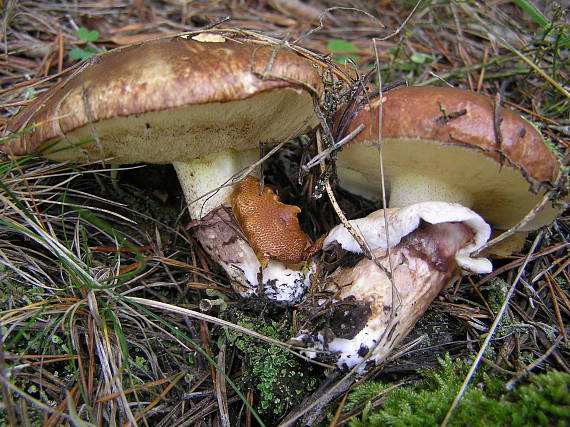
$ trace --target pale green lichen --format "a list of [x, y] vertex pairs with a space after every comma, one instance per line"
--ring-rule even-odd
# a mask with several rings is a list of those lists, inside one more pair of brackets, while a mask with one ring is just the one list
[[[270, 345], [253, 338], [245, 334], [229, 331], [228, 336], [233, 343], [243, 354], [244, 370], [244, 380], [255, 393], [256, 410], [263, 414], [283, 415], [286, 411], [299, 403], [303, 397], [316, 388], [317, 382], [312, 366], [304, 362], [292, 354], [274, 345]], [[243, 327], [254, 330], [268, 337], [283, 341], [291, 337], [293, 333], [289, 319], [285, 318], [279, 322], [249, 315], [232, 309], [231, 317], [233, 322]]]

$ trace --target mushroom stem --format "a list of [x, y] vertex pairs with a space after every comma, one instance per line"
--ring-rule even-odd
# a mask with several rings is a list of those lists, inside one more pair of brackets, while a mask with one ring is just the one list
[[[233, 289], [243, 297], [262, 295], [274, 301], [295, 302], [302, 296], [310, 283], [310, 277], [315, 271], [315, 264], [311, 262], [294, 267], [277, 260], [267, 260], [262, 264], [258, 259], [247, 234], [242, 229], [230, 207], [236, 186], [232, 185], [231, 178], [257, 161], [260, 152], [256, 149], [240, 151], [226, 151], [183, 162], [175, 162], [174, 166], [180, 181], [187, 202], [191, 217], [195, 220], [196, 237], [206, 251], [226, 272], [232, 281]], [[284, 214], [282, 210], [270, 210], [253, 215], [262, 214], [269, 225], [283, 220]], [[279, 232], [291, 233], [291, 226], [283, 228], [275, 227], [272, 230], [274, 238], [279, 242], [288, 242], [292, 237], [288, 235], [279, 236]], [[251, 199], [244, 201], [256, 204]], [[253, 198], [255, 193], [245, 197]]]
[[[363, 258], [359, 261], [337, 269], [322, 283], [320, 291], [329, 291], [332, 297], [308, 313], [307, 320], [300, 335], [294, 341], [303, 343], [307, 349], [306, 354], [310, 357], [317, 357], [316, 351], [328, 350], [337, 357], [337, 366], [341, 368], [352, 368], [363, 360], [372, 363], [380, 364], [408, 333], [442, 289], [462, 270], [478, 273], [491, 272], [492, 264], [486, 258], [475, 258], [470, 255], [483, 245], [490, 236], [490, 228], [481, 217], [469, 209], [457, 204], [442, 202], [424, 202], [401, 208], [377, 211], [365, 218], [350, 221], [352, 225], [361, 232], [376, 259]], [[339, 246], [343, 250], [360, 254], [361, 248], [344, 226], [340, 225], [331, 230], [324, 241], [324, 249], [329, 250]]]
[[439, 201], [457, 203], [470, 208], [473, 206], [473, 198], [468, 191], [453, 183], [446, 182], [438, 178], [417, 174], [411, 172], [392, 177], [389, 182], [389, 207], [399, 207], [408, 206], [416, 203], [428, 201]]
[[315, 273], [316, 267], [314, 262], [309, 262], [301, 268], [292, 268], [277, 260], [269, 260], [266, 266], [262, 266], [250, 244], [245, 237], [238, 224], [235, 217], [229, 208], [220, 206], [206, 215], [202, 220], [196, 222], [196, 236], [202, 246], [215, 262], [223, 268], [231, 279], [234, 290], [243, 297], [248, 297], [256, 295], [265, 297], [271, 300], [289, 303], [294, 303], [302, 296], [310, 284], [310, 278]]
[[231, 178], [240, 171], [256, 162], [260, 156], [258, 148], [241, 151], [228, 150], [186, 161], [172, 162], [176, 171], [184, 193], [192, 219], [199, 220], [218, 207], [230, 204], [230, 196], [233, 190], [233, 185], [223, 186], [231, 182]]
[[[400, 206], [428, 199], [460, 203], [473, 209], [497, 230], [508, 230], [525, 218], [525, 225], [516, 231], [531, 231], [551, 222], [560, 212], [564, 204], [547, 204], [538, 212], [534, 211], [536, 205], [541, 204], [546, 192], [557, 188], [565, 177], [560, 162], [534, 127], [508, 108], [498, 108], [495, 102], [487, 97], [470, 91], [452, 88], [424, 87], [407, 87], [389, 90], [380, 98], [355, 103], [340, 109], [335, 123], [338, 140], [364, 124], [365, 129], [349, 142], [338, 155], [337, 168], [341, 186], [354, 193], [376, 200], [381, 197], [381, 173], [385, 178], [391, 206]], [[378, 146], [382, 147], [382, 167], [381, 167]], [[532, 211], [533, 215], [527, 218], [527, 214]]]
[[[460, 204], [467, 207], [472, 208], [474, 203], [473, 195], [459, 183], [447, 181], [439, 177], [438, 173], [427, 173], [417, 172], [412, 164], [407, 172], [400, 171], [392, 174], [386, 178], [387, 189], [386, 193], [389, 207], [402, 207], [425, 201], [440, 201]], [[377, 200], [381, 190], [380, 168], [377, 167], [378, 159], [376, 147], [356, 145], [345, 148], [343, 155], [339, 160], [338, 173], [342, 186], [353, 193], [372, 200]]]

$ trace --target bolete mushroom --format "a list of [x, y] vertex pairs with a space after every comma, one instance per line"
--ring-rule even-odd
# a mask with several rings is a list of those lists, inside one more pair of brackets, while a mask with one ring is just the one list
[[[303, 346], [307, 355], [314, 358], [325, 350], [335, 357], [338, 368], [352, 368], [363, 360], [360, 371], [364, 371], [368, 363], [381, 363], [411, 329], [437, 295], [461, 270], [476, 273], [486, 273], [492, 270], [491, 262], [484, 258], [472, 258], [471, 253], [480, 249], [490, 236], [490, 227], [481, 217], [471, 210], [458, 204], [443, 202], [423, 202], [400, 208], [386, 209], [377, 211], [364, 218], [350, 221], [352, 226], [361, 233], [374, 257], [362, 259], [334, 271], [324, 283], [322, 291], [330, 291], [331, 298], [321, 300], [317, 307], [310, 307], [306, 323], [298, 336], [292, 342]], [[323, 249], [329, 251], [339, 246], [344, 251], [359, 254], [363, 250], [344, 226], [338, 225], [330, 231], [324, 241]]]
[[[557, 185], [562, 177], [560, 162], [533, 126], [510, 109], [497, 107], [492, 100], [480, 94], [461, 89], [432, 87], [406, 87], [390, 90], [369, 102], [363, 101], [338, 114], [337, 127], [340, 137], [363, 123], [367, 127], [339, 153], [337, 166], [341, 185], [349, 190], [372, 199], [381, 199], [381, 182], [379, 160], [376, 144], [381, 134], [384, 170], [390, 207], [405, 206], [414, 203], [433, 200], [453, 202], [472, 208], [496, 229], [508, 229], [523, 219], [548, 190]], [[549, 223], [557, 216], [560, 210], [549, 204], [521, 230], [532, 230]], [[382, 126], [380, 135], [378, 127], [380, 113]]]
[[[470, 254], [480, 249], [489, 237], [490, 228], [481, 217], [498, 229], [508, 228], [522, 220], [547, 191], [558, 185], [563, 176], [560, 163], [531, 125], [510, 110], [496, 107], [488, 98], [468, 91], [448, 88], [412, 88], [391, 89], [380, 97], [354, 104], [339, 113], [334, 130], [338, 140], [358, 127], [366, 126], [339, 154], [337, 164], [341, 185], [354, 192], [378, 200], [381, 195], [381, 171], [377, 143], [381, 137], [384, 173], [388, 188], [389, 206], [387, 219], [381, 210], [364, 219], [352, 221], [353, 226], [363, 237], [375, 258], [361, 260], [353, 266], [340, 267], [325, 283], [335, 298], [320, 302], [321, 306], [309, 313], [307, 325], [298, 338], [308, 350], [307, 354], [314, 357], [321, 349], [336, 354], [338, 366], [351, 368], [364, 360], [380, 363], [409, 331], [441, 290], [461, 270], [478, 273], [490, 272], [492, 266], [488, 260], [472, 259]], [[325, 251], [335, 243], [352, 252], [361, 252], [360, 247], [343, 226], [331, 230], [324, 243]], [[551, 221], [559, 211], [549, 205], [527, 225], [525, 229], [533, 229]]]
[[[287, 141], [317, 127], [318, 121], [313, 105], [322, 95], [321, 71], [315, 64], [286, 45], [273, 45], [259, 39], [248, 38], [237, 32], [209, 32], [195, 35], [166, 38], [114, 50], [92, 58], [42, 95], [8, 124], [8, 129], [18, 135], [1, 148], [10, 155], [21, 155], [37, 152], [52, 160], [71, 162], [106, 159], [116, 163], [172, 163], [177, 172], [193, 220], [206, 220], [202, 227], [203, 235], [208, 234], [208, 217], [217, 207], [229, 206], [232, 190], [231, 179], [239, 172], [259, 159], [259, 144]], [[214, 247], [220, 262], [233, 265], [223, 265], [241, 285], [238, 290], [245, 294], [255, 293], [258, 282], [247, 280], [235, 265], [249, 261], [251, 253], [240, 260], [235, 253], [226, 261], [219, 256], [222, 251], [219, 240]], [[225, 221], [236, 222], [229, 210]]]

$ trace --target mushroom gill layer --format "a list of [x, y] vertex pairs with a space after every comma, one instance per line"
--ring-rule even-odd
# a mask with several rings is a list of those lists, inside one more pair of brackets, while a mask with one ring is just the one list
[[[363, 259], [352, 266], [340, 267], [330, 276], [325, 288], [335, 296], [333, 300], [322, 301], [322, 313], [326, 313], [327, 319], [310, 318], [297, 340], [304, 342], [309, 357], [316, 357], [316, 351], [328, 351], [337, 358], [337, 365], [341, 368], [352, 368], [360, 362], [381, 363], [408, 333], [442, 289], [460, 272], [461, 268], [479, 272], [488, 272], [492, 269], [488, 260], [473, 258], [469, 255], [482, 246], [489, 237], [490, 228], [483, 220], [470, 210], [459, 205], [440, 202], [427, 202], [389, 211], [385, 219], [383, 211], [378, 211], [366, 218], [352, 221], [352, 225], [361, 232], [375, 259]], [[325, 240], [325, 250], [338, 245], [347, 251], [358, 252], [360, 248], [354, 245], [354, 240], [342, 226], [336, 226]], [[390, 236], [386, 236], [385, 222]], [[439, 218], [432, 218], [439, 212]]]
[[[385, 138], [382, 142], [383, 146], [383, 163], [388, 191], [390, 207], [395, 207], [423, 201], [445, 201], [465, 204], [483, 216], [490, 224], [499, 229], [507, 229], [519, 221], [532, 209], [545, 193], [544, 188], [536, 194], [529, 191], [529, 183], [517, 169], [500, 164], [490, 157], [484, 156], [477, 150], [470, 147], [426, 140], [396, 139]], [[373, 200], [381, 198], [381, 177], [377, 147], [357, 144], [345, 148], [339, 157], [338, 163], [341, 185], [348, 190]], [[543, 224], [548, 223], [559, 214], [558, 209], [548, 204], [524, 229], [531, 230]]]

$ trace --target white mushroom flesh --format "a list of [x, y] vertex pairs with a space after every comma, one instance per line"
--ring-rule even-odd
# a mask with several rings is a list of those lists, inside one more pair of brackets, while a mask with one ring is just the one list
[[259, 157], [259, 149], [253, 149], [238, 151], [230, 149], [189, 160], [172, 162], [176, 171], [184, 193], [192, 219], [200, 220], [217, 207], [228, 204], [233, 189], [232, 185], [232, 178], [241, 171], [255, 163]]
[[313, 262], [308, 263], [306, 267], [300, 270], [291, 268], [276, 260], [270, 260], [266, 267], [262, 268], [261, 264], [240, 229], [230, 209], [222, 206], [213, 210], [196, 224], [196, 236], [213, 260], [221, 266], [231, 279], [234, 290], [242, 297], [263, 296], [270, 300], [278, 302], [296, 303], [305, 292], [309, 285], [316, 268]]

